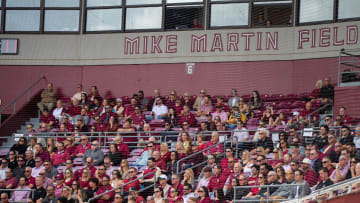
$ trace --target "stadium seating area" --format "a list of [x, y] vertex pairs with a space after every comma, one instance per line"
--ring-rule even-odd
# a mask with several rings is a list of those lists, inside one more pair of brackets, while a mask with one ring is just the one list
[[[204, 88], [199, 95], [178, 95], [174, 90], [168, 95], [161, 95], [159, 90], [154, 90], [154, 96], [144, 96], [144, 92], [140, 91], [131, 96], [109, 97], [102, 98], [96, 86], [92, 86], [88, 94], [78, 85], [75, 96], [56, 98], [51, 82], [41, 95], [41, 100], [38, 104], [41, 113], [39, 126], [28, 125], [26, 134], [17, 138], [17, 142], [2, 161], [0, 168], [0, 183], [1, 199], [6, 196], [12, 201], [50, 202], [56, 198], [62, 202], [84, 202], [90, 199], [94, 202], [209, 202], [230, 202], [236, 199], [258, 200], [267, 198], [276, 199], [290, 199], [305, 196], [311, 192], [360, 175], [360, 127], [357, 118], [347, 117], [346, 108], [341, 108], [332, 113], [331, 103], [326, 99], [333, 98], [323, 94], [323, 89], [316, 89], [312, 93], [294, 94], [259, 94], [256, 90], [247, 95], [239, 96], [235, 88], [230, 95], [209, 95]], [[284, 184], [297, 184], [303, 187], [301, 194], [297, 189], [284, 189]], [[33, 197], [30, 191], [10, 191], [5, 189], [33, 189]], [[267, 192], [260, 185], [276, 185]], [[235, 189], [236, 186], [255, 186], [251, 189], [247, 188]], [[310, 136], [306, 136], [306, 131], [311, 128]], [[316, 197], [320, 200], [325, 197]]]

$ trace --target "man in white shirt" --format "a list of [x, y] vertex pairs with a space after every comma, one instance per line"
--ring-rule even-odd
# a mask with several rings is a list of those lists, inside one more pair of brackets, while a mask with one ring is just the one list
[[4, 179], [6, 178], [5, 173], [5, 172], [8, 167], [8, 162], [6, 158], [2, 158], [0, 169], [0, 179]]
[[81, 84], [77, 84], [76, 92], [73, 96], [72, 98], [74, 98], [78, 100], [79, 101], [81, 101], [81, 94], [83, 93], [87, 93], [85, 92], [84, 92], [82, 88], [83, 88]]
[[45, 169], [43, 165], [42, 164], [42, 159], [40, 157], [36, 157], [35, 160], [35, 166], [36, 167], [32, 168], [32, 172], [31, 176], [34, 177], [38, 177], [40, 173], [41, 170]]
[[[249, 135], [248, 131], [245, 130], [247, 130], [244, 126], [243, 122], [240, 119], [237, 123], [237, 127], [234, 130], [234, 139], [237, 139], [238, 142], [241, 142], [248, 141], [249, 137]], [[243, 132], [240, 132], [241, 131]]]
[[155, 119], [166, 119], [168, 114], [168, 110], [167, 105], [166, 107], [163, 103], [163, 98], [159, 97], [156, 98], [156, 102], [157, 104], [152, 108], [152, 112]]
[[238, 93], [236, 89], [232, 89], [232, 90], [231, 92], [233, 97], [229, 98], [228, 102], [228, 106], [232, 107], [237, 106], [238, 106], [239, 101], [240, 97], [239, 98]]

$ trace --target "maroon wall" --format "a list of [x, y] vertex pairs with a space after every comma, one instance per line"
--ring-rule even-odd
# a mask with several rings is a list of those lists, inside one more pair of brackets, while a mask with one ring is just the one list
[[106, 92], [110, 90], [113, 95], [130, 95], [140, 89], [144, 90], [146, 95], [152, 95], [153, 88], [160, 88], [163, 94], [169, 94], [169, 91], [176, 89], [179, 94], [186, 92], [193, 94], [197, 94], [201, 88], [207, 88], [210, 95], [221, 94], [230, 94], [230, 88], [237, 88], [241, 95], [248, 94], [255, 89], [259, 90], [261, 94], [268, 93], [284, 93], [282, 94], [309, 92], [313, 89], [316, 81], [330, 75], [335, 81], [337, 73], [337, 58], [326, 58], [322, 59], [301, 60], [293, 61], [270, 61], [248, 62], [196, 63], [193, 75], [186, 75], [185, 70], [185, 64], [157, 64], [135, 65], [79, 66], [0, 66], [0, 93], [4, 106], [8, 103], [28, 87], [27, 86], [44, 74], [47, 80], [36, 86], [33, 92], [46, 86], [47, 81], [53, 82], [55, 87], [60, 88], [65, 96], [69, 96], [73, 95], [77, 83], [83, 83], [85, 91], [88, 91], [91, 85], [97, 85], [102, 95]]
[[346, 107], [346, 114], [354, 118], [359, 118], [360, 114], [360, 102], [359, 104], [360, 98], [360, 86], [355, 86], [357, 87], [336, 87], [335, 90], [335, 101], [334, 106], [335, 112], [335, 116], [338, 115], [338, 111], [340, 107]]

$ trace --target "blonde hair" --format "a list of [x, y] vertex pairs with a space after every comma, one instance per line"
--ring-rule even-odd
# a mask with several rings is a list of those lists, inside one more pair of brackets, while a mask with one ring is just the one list
[[[160, 144], [160, 153], [162, 156], [169, 152], [168, 144], [165, 142], [164, 142]], [[165, 150], [162, 150], [162, 146], [163, 148]]]
[[[65, 171], [65, 175], [67, 171], [70, 171], [71, 177], [71, 179], [74, 179], [74, 174], [72, 170], [70, 169], [66, 169]], [[66, 178], [66, 174], [64, 178], [65, 180]]]
[[[260, 155], [265, 155], [265, 151], [263, 147], [260, 146], [259, 147], [256, 147], [256, 151], [258, 151], [258, 150], [261, 151], [261, 154]], [[259, 155], [259, 154], [258, 155]]]
[[176, 149], [177, 152], [177, 147], [179, 144], [180, 148], [180, 152], [177, 153], [185, 153], [185, 149], [183, 143], [181, 142], [177, 142], [176, 145], [175, 149]]
[[[62, 194], [63, 193], [64, 188], [65, 189], [69, 191], [67, 192], [69, 192], [67, 197], [63, 196], [68, 200], [72, 199], [71, 198], [72, 192], [72, 188], [68, 186], [64, 186], [62, 189]], [[61, 197], [62, 195], [61, 193]]]
[[54, 152], [53, 151], [55, 148], [56, 147], [55, 142], [55, 138], [49, 138], [48, 141], [50, 140], [51, 144], [51, 146], [49, 145], [47, 145], [46, 152], [47, 150], [50, 154]]
[[[242, 153], [242, 158], [241, 156], [243, 163], [248, 163], [250, 160], [250, 154], [248, 150], [244, 150]], [[244, 160], [243, 156], [246, 156]]]
[[182, 184], [185, 185], [183, 184], [187, 183], [191, 185], [194, 180], [195, 179], [193, 170], [191, 168], [187, 168], [189, 169], [186, 169], [184, 175], [187, 173], [188, 173], [190, 177], [189, 178], [186, 183], [185, 180], [186, 179], [183, 179]]

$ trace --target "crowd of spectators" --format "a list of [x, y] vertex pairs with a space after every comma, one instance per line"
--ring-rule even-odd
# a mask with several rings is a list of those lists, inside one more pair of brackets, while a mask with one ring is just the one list
[[[290, 199], [304, 196], [313, 191], [360, 175], [360, 127], [351, 128], [343, 124], [350, 124], [354, 120], [347, 115], [345, 106], [340, 109], [335, 122], [330, 115], [323, 121], [319, 122], [319, 115], [313, 114], [313, 104], [330, 104], [333, 100], [329, 78], [325, 78], [325, 86], [313, 91], [306, 101], [303, 109], [291, 114], [282, 112], [276, 115], [275, 108], [260, 95], [258, 91], [253, 91], [249, 97], [240, 97], [236, 89], [232, 89], [230, 97], [208, 95], [204, 88], [196, 98], [187, 93], [180, 97], [172, 90], [169, 96], [161, 96], [159, 89], [155, 89], [153, 97], [145, 97], [141, 90], [130, 98], [101, 98], [96, 86], [92, 86], [89, 94], [83, 91], [82, 86], [78, 85], [69, 105], [61, 99], [57, 100], [51, 83], [41, 96], [42, 100], [38, 105], [41, 111], [40, 124], [36, 131], [32, 124], [27, 125], [28, 133], [12, 146], [7, 157], [2, 159], [0, 170], [0, 190], [2, 200], [37, 202], [84, 202], [93, 197], [123, 185], [123, 189], [117, 189], [98, 198], [95, 202], [147, 202], [151, 203], [170, 202], [231, 202], [235, 199], [259, 200], [268, 198], [273, 199]], [[304, 137], [298, 130], [310, 123], [320, 128], [320, 132], [314, 132], [313, 137]], [[101, 132], [115, 132], [115, 137], [109, 146], [109, 150], [101, 149], [99, 143], [104, 143]], [[279, 126], [286, 126], [286, 130], [281, 131], [277, 140], [272, 139], [270, 130]], [[130, 161], [131, 147], [141, 149], [135, 161]], [[151, 124], [159, 119], [164, 122], [160, 132], [154, 133], [155, 127]], [[253, 124], [257, 133], [249, 133], [246, 128], [252, 125], [251, 120], [257, 118], [258, 122]], [[253, 188], [234, 188], [237, 186], [257, 186]], [[9, 192], [1, 189], [26, 189]], [[262, 185], [272, 185], [268, 192]], [[134, 137], [127, 137], [122, 133], [129, 133]], [[201, 162], [206, 162], [205, 165], [194, 167]], [[40, 137], [50, 132], [50, 137]], [[172, 134], [174, 138], [162, 139]], [[34, 189], [33, 196], [27, 189]], [[287, 184], [298, 184], [294, 188]]]

